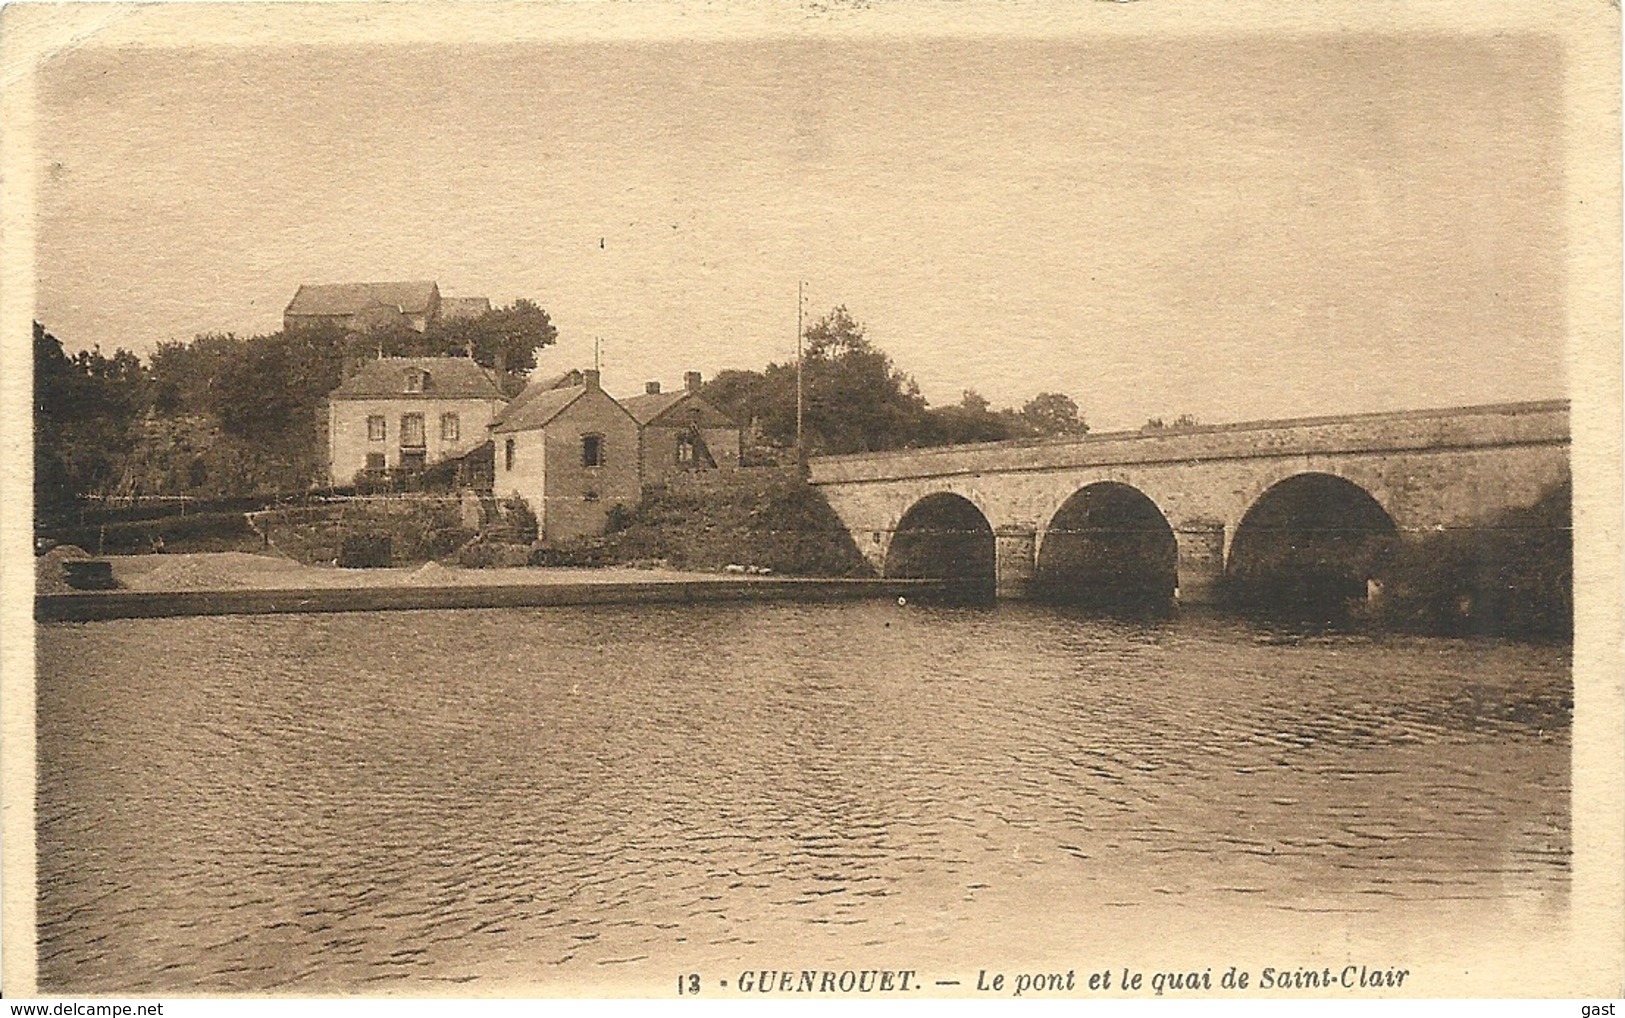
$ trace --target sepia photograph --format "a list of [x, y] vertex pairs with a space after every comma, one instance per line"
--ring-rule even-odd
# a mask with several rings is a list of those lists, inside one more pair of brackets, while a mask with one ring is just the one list
[[1620, 13], [1616, 4], [1317, 6], [1312, 12], [1245, 3], [830, 3], [795, 4], [10, 4], [0, 16], [4, 383], [4, 991], [8, 997], [637, 997], [770, 1000], [1619, 997], [1625, 990], [1621, 703]]

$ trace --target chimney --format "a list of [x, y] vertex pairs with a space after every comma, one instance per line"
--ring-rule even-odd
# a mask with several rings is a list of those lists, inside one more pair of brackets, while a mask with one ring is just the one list
[[660, 382], [656, 381], [648, 381], [646, 385], [645, 393], [649, 395], [655, 395], [660, 394], [661, 388]]
[[685, 390], [690, 393], [696, 393], [700, 390], [702, 382], [702, 376], [700, 372], [696, 371], [687, 371], [684, 376], [685, 382]]
[[583, 385], [588, 390], [597, 390], [601, 387], [599, 370], [595, 369], [591, 369], [583, 372]]

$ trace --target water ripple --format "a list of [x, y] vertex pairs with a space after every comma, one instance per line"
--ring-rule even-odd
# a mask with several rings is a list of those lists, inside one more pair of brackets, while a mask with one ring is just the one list
[[673, 972], [769, 943], [832, 959], [869, 944], [912, 958], [973, 928], [1016, 939], [1047, 929], [1097, 930], [1096, 915], [1160, 922], [1178, 909], [1228, 907], [1247, 914], [1367, 916], [1402, 903], [1565, 901], [1569, 867], [1569, 662], [1561, 649], [1414, 639], [1329, 638], [1273, 645], [1242, 623], [1195, 619], [1134, 623], [1037, 608], [962, 609], [854, 605], [634, 607], [148, 620], [42, 626], [39, 638], [39, 956], [42, 985], [60, 991], [296, 992], [588, 978], [600, 973]]

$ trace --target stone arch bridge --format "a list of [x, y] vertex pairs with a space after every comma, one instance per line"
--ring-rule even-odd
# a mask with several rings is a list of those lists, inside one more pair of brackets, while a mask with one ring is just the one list
[[1021, 598], [1039, 592], [1047, 574], [1098, 556], [1100, 547], [1133, 546], [1136, 569], [1156, 573], [1174, 596], [1189, 603], [1211, 600], [1220, 581], [1271, 534], [1288, 534], [1405, 533], [1475, 525], [1499, 510], [1530, 506], [1548, 489], [1569, 479], [1569, 408], [1566, 400], [1381, 413], [1094, 435], [1079, 439], [1010, 442], [814, 458], [809, 479], [823, 492], [865, 556], [882, 575], [954, 575], [953, 565], [980, 560], [1001, 597]]

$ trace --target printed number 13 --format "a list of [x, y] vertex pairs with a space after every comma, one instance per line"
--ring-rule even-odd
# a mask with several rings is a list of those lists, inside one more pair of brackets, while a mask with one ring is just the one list
[[677, 988], [679, 995], [698, 995], [701, 990], [701, 980], [698, 974], [679, 975]]

